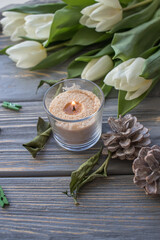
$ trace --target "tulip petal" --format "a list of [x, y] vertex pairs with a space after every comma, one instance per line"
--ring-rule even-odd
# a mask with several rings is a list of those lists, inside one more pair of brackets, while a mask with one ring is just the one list
[[25, 23], [24, 27], [26, 32], [27, 32], [27, 37], [38, 39], [47, 39], [49, 37], [50, 29], [52, 22], [54, 18], [54, 14], [37, 14], [35, 15], [29, 15], [25, 17]]
[[90, 28], [96, 28], [96, 27], [98, 23], [99, 22], [95, 21], [90, 18], [88, 18], [85, 25]]
[[81, 23], [79, 24], [86, 25], [86, 22], [89, 17], [87, 15], [83, 15], [80, 19], [79, 21]]
[[13, 46], [8, 49], [7, 49], [6, 53], [9, 55], [13, 55], [14, 54], [16, 56], [20, 56], [26, 53], [28, 53], [28, 48], [31, 51], [36, 49], [38, 50], [43, 46], [39, 43], [35, 41], [27, 41], [20, 43]]
[[97, 8], [90, 14], [90, 18], [97, 21], [102, 21], [109, 20], [115, 18], [116, 15], [120, 13], [121, 13], [121, 17], [122, 15], [122, 10], [117, 9], [103, 5], [101, 5], [101, 6]]
[[[85, 67], [81, 75], [82, 80], [83, 79], [86, 79], [86, 75], [89, 70], [97, 61], [97, 59], [92, 59]], [[88, 78], [88, 80], [89, 80], [89, 79]]]
[[107, 31], [111, 29], [112, 29], [113, 26], [117, 23], [122, 20], [122, 12], [117, 12], [117, 14], [110, 17], [104, 21], [99, 22], [96, 27], [96, 31], [99, 32]]
[[11, 41], [17, 41], [22, 39], [18, 37], [22, 36], [26, 36], [26, 31], [25, 31], [23, 26], [20, 26], [16, 28], [16, 29], [11, 36]]
[[18, 18], [24, 19], [24, 18], [27, 14], [17, 12], [7, 11], [6, 12], [2, 12], [2, 16], [12, 19], [20, 19]]
[[111, 58], [107, 55], [104, 56], [100, 58], [94, 59], [93, 59], [88, 63], [82, 73], [82, 78], [93, 81], [97, 80], [101, 78], [109, 71], [113, 68], [113, 63]]
[[24, 17], [28, 15], [27, 14], [14, 12], [3, 12], [2, 14], [4, 17], [0, 22], [2, 24], [3, 28], [3, 34], [7, 36], [11, 36], [11, 40], [14, 41], [20, 40], [20, 38], [18, 38], [18, 36], [23, 35], [25, 35], [25, 31], [23, 30], [24, 22], [25, 24]]
[[52, 21], [49, 22], [43, 25], [38, 28], [37, 28], [35, 32], [38, 39], [47, 39], [49, 37], [51, 25], [52, 23]]
[[[150, 83], [143, 78], [138, 76], [141, 74], [144, 65], [145, 59], [141, 58], [132, 58], [134, 59], [129, 59], [129, 60], [122, 63], [115, 68], [105, 77], [104, 82], [108, 85], [116, 87], [114, 88], [116, 89], [126, 91], [128, 92], [126, 96], [126, 100], [129, 100], [129, 98], [136, 98], [142, 94], [150, 87], [151, 83]], [[136, 94], [135, 96], [133, 95]]]
[[81, 25], [85, 25], [90, 28], [95, 28], [96, 26], [96, 31], [99, 32], [101, 32], [109, 30], [118, 22], [122, 19], [122, 8], [118, 0], [111, 0], [113, 1], [107, 0], [104, 1], [100, 0], [102, 1], [98, 1], [98, 3], [91, 5], [83, 9], [81, 12], [83, 15], [80, 20]]
[[140, 57], [136, 58], [130, 65], [131, 66], [129, 66], [127, 71], [125, 71], [126, 75], [127, 82], [132, 86], [134, 86], [138, 84], [140, 84], [144, 82], [144, 78], [140, 77], [139, 78], [140, 73], [142, 73], [145, 61], [146, 60]]
[[100, 3], [96, 3], [96, 4], [91, 5], [83, 9], [82, 9], [81, 13], [84, 15], [90, 16], [90, 15], [92, 12], [93, 11], [98, 7], [102, 5]]
[[47, 57], [46, 51], [41, 50], [40, 49], [38, 53], [37, 50], [35, 53], [34, 51], [24, 57], [24, 56], [20, 59], [18, 61], [16, 65], [17, 67], [25, 69], [33, 67], [39, 63], [40, 62]]
[[132, 100], [139, 97], [140, 96], [145, 92], [148, 90], [152, 83], [152, 80], [146, 80], [144, 84], [143, 82], [143, 86], [136, 91], [134, 92], [127, 92], [126, 96], [125, 97], [126, 100]]
[[17, 63], [16, 66], [22, 68], [28, 68], [32, 67], [36, 65], [40, 62], [47, 57], [46, 49], [38, 42], [34, 41], [25, 41], [7, 49], [6, 52], [9, 56], [10, 59]]
[[125, 79], [125, 73], [124, 75], [125, 70], [134, 60], [135, 59], [131, 59], [122, 63], [116, 67], [111, 71], [107, 74], [104, 80], [104, 84], [105, 83], [108, 85], [115, 86], [116, 82], [117, 83], [119, 87], [120, 85], [120, 81], [124, 81]]
[[24, 19], [15, 19], [13, 20], [8, 22], [3, 28], [3, 34], [7, 36], [11, 36], [16, 30], [17, 28], [24, 25]]

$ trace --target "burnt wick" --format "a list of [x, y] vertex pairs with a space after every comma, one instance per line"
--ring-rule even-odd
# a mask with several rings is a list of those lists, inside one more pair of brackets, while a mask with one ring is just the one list
[[76, 111], [75, 104], [76, 104], [75, 101], [72, 101], [72, 111]]

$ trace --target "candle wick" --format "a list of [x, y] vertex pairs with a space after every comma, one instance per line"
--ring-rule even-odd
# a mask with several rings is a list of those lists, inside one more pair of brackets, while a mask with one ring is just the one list
[[73, 109], [71, 110], [75, 111], [76, 109], [74, 105], [73, 104]]

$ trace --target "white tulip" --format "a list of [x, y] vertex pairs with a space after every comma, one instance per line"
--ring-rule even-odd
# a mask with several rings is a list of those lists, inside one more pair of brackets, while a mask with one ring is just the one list
[[52, 22], [54, 17], [54, 14], [37, 14], [35, 15], [29, 15], [25, 17], [25, 23], [24, 27], [26, 31], [27, 35], [27, 37], [35, 39], [48, 39]]
[[123, 13], [122, 8], [119, 2], [119, 0], [96, 0], [98, 3], [91, 5], [83, 9], [81, 12], [83, 15], [80, 20], [80, 23], [90, 28], [96, 28], [97, 33], [98, 32], [102, 32], [110, 30], [115, 24], [122, 20], [122, 15]]
[[110, 72], [105, 76], [104, 82], [108, 85], [114, 86], [116, 88], [115, 89], [127, 91], [127, 93], [125, 97], [126, 100], [131, 100], [136, 98], [140, 96], [145, 92], [146, 92], [151, 85], [152, 84], [152, 80], [147, 80], [140, 76], [142, 73], [144, 66], [145, 59], [139, 57], [137, 58], [130, 59], [122, 63], [116, 67]]
[[113, 67], [113, 62], [110, 56], [106, 55], [104, 56], [99, 58], [93, 59], [87, 64], [83, 71], [81, 75], [81, 78], [84, 79], [94, 81], [99, 79], [105, 76]]
[[26, 34], [25, 30], [24, 29], [24, 24], [25, 22], [24, 17], [27, 15], [23, 13], [13, 12], [3, 12], [2, 14], [4, 17], [0, 22], [2, 24], [3, 28], [3, 34], [7, 36], [10, 36], [12, 41], [15, 41], [22, 40], [18, 37], [21, 36], [25, 36]]
[[39, 43], [35, 41], [24, 41], [24, 42], [17, 44], [7, 49], [6, 52], [13, 61], [16, 62], [16, 66], [20, 68], [29, 68], [33, 67], [47, 57], [47, 53], [45, 48]]

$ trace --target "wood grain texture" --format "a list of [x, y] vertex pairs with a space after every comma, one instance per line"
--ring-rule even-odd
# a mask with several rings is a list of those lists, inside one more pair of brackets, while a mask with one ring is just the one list
[[[44, 111], [42, 102], [19, 102], [23, 106], [21, 111], [19, 113], [0, 107], [0, 126], [1, 130], [0, 137], [0, 176], [60, 176], [70, 175], [71, 171], [76, 169], [99, 149], [101, 145], [101, 140], [91, 149], [80, 153], [75, 153], [67, 151], [58, 146], [53, 138], [51, 138], [42, 151], [37, 156], [36, 160], [32, 158], [28, 151], [21, 145], [31, 140], [36, 134], [36, 125], [38, 117], [40, 116], [47, 120], [46, 114]], [[143, 104], [139, 105], [137, 109], [132, 111], [145, 126], [151, 129], [151, 134], [152, 144], [160, 144], [160, 134], [159, 136], [160, 118], [159, 101], [158, 97], [153, 99], [146, 99]], [[110, 174], [132, 174], [131, 166], [131, 162], [128, 161], [112, 160], [108, 169]], [[106, 101], [103, 119], [103, 132], [110, 130], [107, 121], [109, 116], [115, 116], [117, 99], [110, 99]]]
[[[0, 107], [0, 176], [6, 176], [11, 178], [0, 178], [0, 184], [3, 188], [10, 202], [10, 206], [4, 209], [0, 209], [0, 240], [69, 240], [73, 239], [96, 240], [139, 240], [143, 239], [148, 240], [160, 240], [160, 230], [159, 226], [160, 220], [160, 198], [153, 198], [145, 195], [143, 190], [136, 187], [132, 181], [133, 176], [119, 174], [132, 174], [131, 167], [132, 162], [114, 160], [110, 162], [108, 173], [114, 175], [106, 179], [98, 179], [84, 187], [79, 196], [80, 206], [76, 207], [71, 198], [67, 198], [62, 192], [68, 188], [70, 180], [70, 173], [97, 151], [101, 144], [101, 141], [91, 149], [80, 153], [71, 153], [59, 147], [51, 137], [44, 150], [40, 152], [36, 160], [33, 159], [26, 149], [22, 147], [22, 144], [32, 139], [36, 134], [36, 123], [39, 116], [43, 117], [47, 120], [42, 104], [42, 100], [44, 93], [48, 87], [45, 84], [36, 95], [36, 89], [41, 79], [58, 79], [66, 76], [66, 67], [68, 63], [62, 65], [48, 70], [33, 72], [16, 68], [14, 63], [6, 56], [0, 56], [0, 102], [4, 101], [19, 102], [23, 107], [19, 114]], [[143, 124], [151, 129], [152, 144], [160, 144], [160, 109], [159, 105], [160, 89], [160, 82], [150, 94], [148, 98], [135, 109], [132, 113], [136, 115]], [[103, 133], [109, 129], [106, 123], [109, 116], [115, 116], [117, 111], [117, 102], [115, 90], [110, 97], [114, 99], [107, 100], [103, 118]], [[0, 49], [11, 43], [8, 38], [0, 35]], [[40, 2], [43, 3], [56, 1], [33, 0], [28, 4]], [[35, 176], [31, 179], [29, 176]], [[20, 178], [25, 176], [28, 178]], [[44, 176], [40, 178], [37, 176]]]
[[70, 178], [65, 177], [47, 178], [1, 178], [0, 181], [10, 202], [10, 206], [0, 210], [0, 240], [7, 240], [59, 240], [84, 239], [88, 240], [92, 239], [97, 240], [107, 239], [111, 240], [115, 239], [120, 240], [138, 240], [142, 239], [149, 240], [159, 240], [160, 232], [159, 224], [160, 220], [159, 210], [160, 208], [160, 198], [155, 198], [145, 195], [144, 191], [133, 184], [132, 180], [132, 176], [114, 176], [103, 179], [102, 185], [102, 179], [98, 179], [93, 182], [88, 184], [84, 187], [79, 195], [79, 206], [75, 206], [72, 199], [61, 193], [68, 188]]

